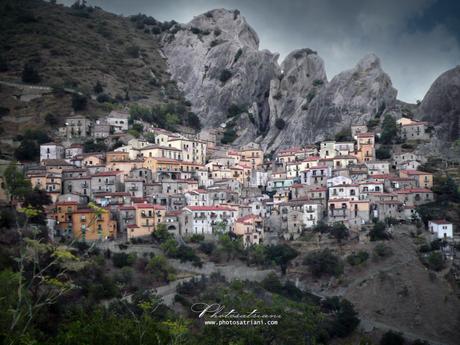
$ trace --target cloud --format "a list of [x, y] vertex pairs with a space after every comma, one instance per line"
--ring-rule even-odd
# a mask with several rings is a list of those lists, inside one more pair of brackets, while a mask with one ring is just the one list
[[[238, 8], [259, 35], [261, 48], [280, 53], [281, 59], [294, 49], [308, 47], [317, 51], [324, 60], [329, 79], [344, 70], [353, 67], [362, 56], [372, 52], [380, 56], [384, 70], [391, 76], [394, 85], [398, 90], [400, 99], [411, 102], [422, 98], [435, 78], [445, 71], [455, 66], [460, 60], [459, 33], [454, 30], [460, 26], [459, 19], [451, 13], [448, 0], [346, 0], [293, 0], [287, 1], [269, 0], [132, 0], [128, 2], [121, 0], [91, 0], [90, 3], [115, 13], [128, 15], [140, 12], [150, 15], [160, 20], [174, 20], [187, 23], [194, 16], [214, 8]], [[73, 1], [65, 0], [68, 5]]]

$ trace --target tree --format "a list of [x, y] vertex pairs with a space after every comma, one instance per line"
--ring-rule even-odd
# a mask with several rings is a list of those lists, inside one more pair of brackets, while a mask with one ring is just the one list
[[391, 152], [389, 148], [385, 146], [380, 146], [376, 151], [376, 158], [380, 160], [390, 159], [392, 155], [391, 156]]
[[319, 278], [325, 274], [327, 275], [338, 276], [343, 273], [343, 264], [339, 258], [335, 255], [327, 248], [320, 251], [311, 253], [304, 258], [304, 263], [310, 267], [311, 272], [314, 276]]
[[277, 119], [276, 119], [275, 123], [275, 127], [280, 130], [284, 129], [286, 124], [284, 120], [285, 119], [279, 118]]
[[160, 255], [155, 255], [149, 262], [147, 266], [148, 270], [154, 275], [155, 279], [168, 282], [175, 279], [175, 272], [174, 268], [170, 266], [167, 260], [164, 256]]
[[405, 344], [405, 340], [401, 333], [397, 333], [392, 331], [386, 331], [388, 332], [384, 333], [379, 343], [379, 345], [403, 345]]
[[193, 112], [189, 112], [187, 115], [187, 125], [196, 130], [200, 130], [202, 126], [201, 123], [200, 118]]
[[229, 80], [232, 76], [232, 72], [231, 71], [227, 69], [223, 69], [220, 74], [219, 79], [222, 83], [224, 83]]
[[429, 268], [435, 271], [439, 271], [443, 269], [445, 267], [444, 260], [442, 255], [440, 251], [436, 251], [429, 254], [426, 261]]
[[96, 84], [95, 84], [93, 89], [96, 94], [99, 94], [103, 92], [104, 91], [103, 88], [102, 83], [101, 85], [100, 81], [97, 81]]
[[87, 97], [83, 95], [77, 94], [73, 94], [72, 99], [72, 108], [76, 111], [81, 111], [86, 109], [87, 105]]
[[36, 161], [39, 159], [40, 153], [40, 148], [36, 141], [28, 139], [24, 139], [19, 146], [15, 149], [14, 154], [15, 158], [19, 160], [20, 161]]
[[10, 196], [14, 198], [18, 198], [23, 199], [32, 190], [30, 180], [24, 178], [24, 174], [18, 170], [16, 162], [11, 162], [4, 172], [4, 175], [6, 184], [6, 188]]
[[460, 202], [460, 195], [459, 188], [453, 178], [449, 176], [445, 177], [436, 177], [434, 181], [433, 192], [436, 193], [436, 201], [445, 201]]
[[51, 113], [47, 113], [45, 116], [45, 123], [50, 126], [54, 126], [58, 125], [58, 117], [55, 115]]
[[266, 255], [267, 261], [272, 262], [280, 266], [281, 271], [283, 275], [285, 275], [289, 262], [298, 256], [298, 252], [287, 244], [281, 244], [277, 245], [266, 246]]
[[114, 253], [112, 256], [112, 261], [114, 266], [118, 268], [121, 268], [127, 266], [132, 266], [136, 259], [136, 253], [131, 253], [129, 254], [122, 252], [118, 253]]
[[386, 114], [382, 123], [382, 132], [380, 138], [380, 142], [383, 144], [390, 144], [394, 143], [398, 136], [398, 127], [395, 118], [391, 115], [387, 114], [387, 116]]
[[356, 312], [352, 303], [345, 299], [341, 299], [336, 296], [328, 298], [323, 302], [322, 306], [327, 310], [333, 313], [336, 317], [329, 323], [329, 335], [332, 337], [345, 337], [349, 335], [356, 329], [360, 322], [358, 317], [358, 313]]
[[386, 240], [390, 239], [390, 235], [389, 234], [386, 230], [386, 226], [384, 222], [378, 221], [374, 224], [374, 225], [372, 229], [369, 233], [370, 239], [371, 241]]
[[36, 84], [41, 82], [41, 78], [38, 72], [35, 67], [32, 64], [28, 63], [24, 65], [22, 73], [22, 81], [25, 83], [29, 83]]
[[345, 224], [341, 222], [338, 222], [334, 223], [330, 231], [331, 235], [340, 243], [345, 239], [349, 237], [349, 231]]

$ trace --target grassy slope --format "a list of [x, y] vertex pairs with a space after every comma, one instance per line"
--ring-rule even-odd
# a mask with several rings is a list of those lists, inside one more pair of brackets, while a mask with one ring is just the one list
[[[101, 81], [105, 92], [114, 98], [118, 95], [124, 98], [128, 93], [129, 99], [126, 103], [136, 102], [151, 105], [172, 102], [182, 102], [181, 94], [167, 72], [166, 62], [160, 55], [157, 42], [154, 36], [136, 28], [134, 23], [127, 18], [108, 13], [100, 9], [76, 10], [38, 0], [7, 0], [0, 3], [0, 58], [7, 61], [8, 70], [0, 73], [0, 81], [21, 82], [21, 73], [25, 63], [31, 63], [37, 68], [42, 79], [40, 85], [58, 87], [70, 87], [95, 98], [93, 88], [97, 81]], [[20, 94], [20, 89], [0, 86], [0, 106], [9, 108], [9, 115], [0, 119], [0, 125], [3, 129], [2, 138], [11, 137], [28, 127], [39, 127], [46, 128], [43, 118], [49, 111], [63, 119], [71, 113], [71, 95], [48, 94], [28, 102], [21, 102], [13, 96]], [[106, 113], [108, 108], [92, 100], [84, 114], [95, 115]], [[140, 57], [135, 57], [127, 51], [134, 46], [140, 48]]]

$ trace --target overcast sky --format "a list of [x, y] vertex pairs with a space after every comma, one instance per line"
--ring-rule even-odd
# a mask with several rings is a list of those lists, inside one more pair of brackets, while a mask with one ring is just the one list
[[[215, 8], [239, 9], [259, 35], [261, 48], [280, 53], [280, 62], [291, 50], [307, 47], [317, 51], [324, 60], [329, 80], [340, 71], [353, 67], [360, 58], [368, 53], [376, 53], [381, 59], [384, 70], [389, 74], [401, 100], [412, 102], [422, 98], [435, 78], [443, 72], [460, 64], [460, 0], [209, 0], [90, 0], [89, 3], [118, 14], [128, 15], [141, 12], [161, 20], [174, 20], [185, 23], [197, 15]], [[60, 0], [65, 3], [73, 3], [73, 0]]]

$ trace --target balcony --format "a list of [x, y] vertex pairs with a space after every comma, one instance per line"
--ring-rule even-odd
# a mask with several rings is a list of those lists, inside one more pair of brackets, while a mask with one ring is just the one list
[[309, 213], [314, 213], [316, 210], [312, 208], [308, 208], [304, 210], [306, 211], [304, 212]]
[[129, 191], [134, 191], [132, 192], [137, 191], [140, 189], [136, 186], [131, 186], [130, 188], [129, 186]]
[[114, 181], [105, 181], [104, 184], [107, 185], [114, 185]]
[[154, 216], [155, 215], [151, 214], [150, 215], [145, 213], [141, 213], [141, 217], [144, 218], [153, 218]]
[[80, 184], [81, 188], [89, 188], [89, 184], [85, 182], [86, 183], [82, 183]]

